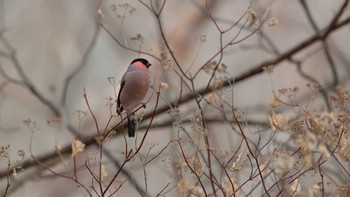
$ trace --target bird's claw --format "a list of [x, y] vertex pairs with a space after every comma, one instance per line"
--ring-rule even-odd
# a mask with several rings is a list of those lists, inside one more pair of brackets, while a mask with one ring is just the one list
[[121, 115], [121, 111], [119, 107], [118, 107], [116, 111], [119, 116]]

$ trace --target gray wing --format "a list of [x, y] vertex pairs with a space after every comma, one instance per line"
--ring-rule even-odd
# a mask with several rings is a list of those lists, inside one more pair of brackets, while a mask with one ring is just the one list
[[125, 85], [125, 80], [122, 80], [120, 87], [120, 88], [117, 100], [117, 106], [120, 110], [121, 113], [123, 110], [123, 106], [121, 105], [120, 98], [121, 93]]

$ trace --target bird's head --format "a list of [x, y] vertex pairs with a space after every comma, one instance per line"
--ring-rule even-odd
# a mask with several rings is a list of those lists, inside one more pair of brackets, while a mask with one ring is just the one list
[[134, 59], [131, 63], [132, 64], [142, 63], [146, 68], [148, 68], [152, 65], [148, 62], [148, 60], [141, 58], [136, 58], [138, 59]]

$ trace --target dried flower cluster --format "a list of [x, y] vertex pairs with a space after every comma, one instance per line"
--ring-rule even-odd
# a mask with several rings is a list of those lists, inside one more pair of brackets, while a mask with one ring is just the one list
[[31, 119], [26, 119], [28, 120], [24, 120], [23, 122], [27, 128], [28, 128], [33, 132], [37, 131], [39, 130], [39, 126], [38, 126], [37, 122], [36, 122]]
[[72, 142], [72, 157], [74, 157], [83, 152], [85, 147], [85, 144], [80, 141], [81, 140], [74, 139]]
[[130, 40], [134, 41], [138, 41], [142, 43], [143, 41], [144, 43], [144, 38], [141, 34], [137, 34], [136, 36], [130, 38]]
[[[284, 177], [303, 170], [325, 165], [333, 165], [334, 160], [332, 158], [336, 157], [345, 162], [350, 161], [350, 135], [348, 131], [350, 124], [350, 106], [349, 102], [350, 94], [344, 87], [337, 87], [331, 98], [333, 102], [334, 110], [330, 112], [314, 112], [307, 108], [302, 107], [296, 103], [296, 96], [300, 89], [296, 87], [293, 88], [286, 88], [278, 90], [278, 94], [274, 99], [271, 104], [272, 109], [276, 109], [282, 107], [289, 107], [293, 108], [295, 113], [289, 113], [288, 116], [279, 110], [279, 113], [272, 111], [269, 118], [270, 126], [272, 131], [277, 133], [275, 138], [278, 142], [278, 136], [282, 135], [287, 136], [288, 140], [286, 144], [276, 151], [276, 156], [273, 161], [273, 168], [275, 173], [281, 177]], [[304, 195], [305, 193], [301, 189], [302, 176], [287, 184], [288, 193], [295, 195]], [[325, 193], [324, 188], [325, 183], [321, 184], [318, 182], [313, 185], [307, 190], [309, 196], [318, 196]], [[327, 182], [329, 181], [329, 186], [335, 190], [337, 195], [344, 196], [339, 186], [339, 183], [335, 183], [332, 177]], [[321, 88], [319, 84], [315, 83], [308, 83], [306, 86], [312, 90], [312, 96], [316, 95]], [[284, 96], [288, 100], [282, 101]], [[345, 191], [348, 191], [347, 187], [345, 185]]]
[[270, 65], [263, 68], [263, 70], [268, 74], [272, 74], [274, 70], [275, 65], [274, 67], [274, 65]]
[[107, 97], [106, 100], [106, 105], [110, 110], [112, 108], [115, 103], [115, 99], [114, 99], [111, 97]]
[[251, 28], [255, 27], [258, 21], [257, 15], [256, 15], [255, 11], [251, 8], [250, 7], [247, 11], [248, 21], [248, 27]]
[[17, 155], [19, 158], [15, 160], [12, 160], [10, 154], [11, 156], [11, 149], [10, 145], [3, 145], [5, 146], [0, 146], [0, 158], [4, 159], [5, 160], [7, 164], [8, 176], [8, 184], [11, 184], [15, 176], [17, 176], [17, 171], [21, 169], [22, 169], [22, 164], [24, 160], [26, 155], [24, 150], [20, 149], [17, 151]]
[[279, 25], [279, 20], [275, 17], [271, 17], [268, 22], [268, 26], [271, 27], [273, 27]]
[[10, 153], [10, 145], [6, 145], [4, 146], [0, 146], [0, 157], [5, 158], [8, 160], [10, 160], [9, 151]]
[[128, 17], [132, 15], [136, 10], [133, 6], [128, 3], [123, 3], [119, 4], [113, 4], [111, 7], [112, 11], [115, 12], [116, 17], [121, 20], [123, 21], [124, 20]]
[[206, 35], [201, 35], [195, 38], [200, 41], [201, 44], [205, 43], [207, 40]]
[[58, 128], [62, 126], [62, 119], [59, 117], [54, 117], [56, 118], [52, 118], [47, 120], [47, 124], [51, 127], [56, 128]]
[[241, 152], [238, 156], [237, 160], [234, 162], [233, 163], [231, 169], [233, 171], [240, 171], [244, 168], [244, 164], [247, 158], [247, 153], [241, 154]]
[[80, 121], [84, 119], [87, 115], [87, 111], [77, 110], [73, 112], [73, 116], [75, 117]]
[[269, 118], [270, 123], [271, 127], [274, 132], [278, 130], [285, 131], [289, 130], [290, 128], [288, 121], [285, 115], [283, 114], [276, 114], [273, 112], [272, 112]]
[[209, 62], [203, 66], [202, 70], [208, 74], [211, 74], [215, 72], [222, 73], [227, 73], [227, 65], [223, 63], [219, 64], [214, 60]]
[[180, 194], [180, 196], [184, 197], [186, 196], [199, 197], [204, 196], [204, 194], [203, 190], [200, 186], [196, 185], [194, 185], [190, 182], [186, 180], [182, 179], [178, 182], [177, 186]]
[[190, 119], [191, 125], [192, 130], [199, 133], [199, 134], [203, 135], [207, 135], [207, 130], [203, 127], [202, 122], [202, 118], [201, 111], [196, 111]]
[[183, 128], [181, 117], [181, 114], [179, 109], [175, 108], [174, 109], [170, 109], [168, 112], [172, 117], [174, 119], [173, 123], [172, 123], [175, 128], [179, 129]]
[[163, 91], [167, 90], [169, 87], [168, 83], [164, 82], [160, 82], [159, 87], [160, 85], [160, 90]]

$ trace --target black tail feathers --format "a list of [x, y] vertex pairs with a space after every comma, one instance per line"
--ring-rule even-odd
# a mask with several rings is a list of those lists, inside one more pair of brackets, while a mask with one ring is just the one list
[[130, 115], [128, 118], [128, 133], [129, 137], [135, 137], [135, 126], [134, 119], [134, 115]]

